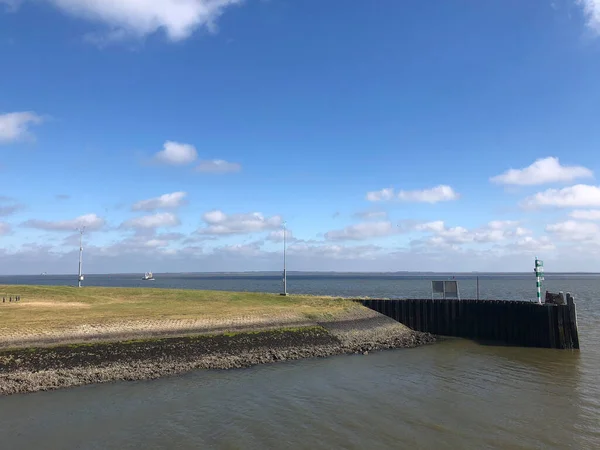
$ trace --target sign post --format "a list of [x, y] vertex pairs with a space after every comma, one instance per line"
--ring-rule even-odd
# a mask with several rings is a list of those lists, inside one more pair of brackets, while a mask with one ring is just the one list
[[537, 300], [540, 305], [542, 303], [541, 298], [541, 283], [544, 279], [544, 272], [543, 261], [538, 259], [536, 255], [535, 260], [535, 266], [534, 271], [536, 275]]

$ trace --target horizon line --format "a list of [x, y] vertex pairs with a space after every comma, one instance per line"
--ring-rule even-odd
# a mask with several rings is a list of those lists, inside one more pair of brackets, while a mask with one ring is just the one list
[[[287, 274], [379, 274], [450, 274], [471, 275], [480, 274], [484, 275], [489, 274], [530, 274], [530, 271], [289, 271], [288, 269]], [[171, 275], [192, 275], [199, 274], [203, 275], [242, 274], [278, 274], [282, 272], [281, 270], [271, 270], [269, 271], [205, 271], [189, 272], [185, 271], [179, 272], [153, 272], [154, 274]], [[6, 277], [23, 276], [77, 276], [77, 274], [67, 273], [46, 273], [26, 274], [0, 274], [0, 278]], [[84, 274], [84, 276], [109, 275], [138, 275], [138, 272], [99, 272]], [[600, 272], [566, 271], [554, 271], [550, 272], [545, 272], [546, 275], [551, 274], [573, 274], [600, 275]]]

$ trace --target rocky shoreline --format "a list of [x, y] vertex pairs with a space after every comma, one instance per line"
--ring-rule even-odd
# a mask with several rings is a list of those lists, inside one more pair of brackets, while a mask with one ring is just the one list
[[313, 326], [242, 332], [113, 342], [98, 342], [0, 351], [0, 395], [34, 392], [80, 385], [121, 380], [143, 380], [178, 374], [197, 369], [234, 369], [272, 362], [366, 352], [385, 349], [414, 347], [435, 342], [435, 338], [429, 334], [412, 331], [400, 324], [376, 313], [365, 310], [358, 314], [354, 310], [349, 317], [338, 317], [320, 321]]

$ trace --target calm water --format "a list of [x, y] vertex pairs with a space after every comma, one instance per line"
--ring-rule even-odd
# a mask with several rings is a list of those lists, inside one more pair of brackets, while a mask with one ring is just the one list
[[[245, 449], [274, 448], [397, 448], [600, 449], [600, 315], [597, 299], [600, 295], [600, 276], [546, 276], [545, 289], [575, 293], [582, 346], [581, 352], [485, 346], [462, 340], [454, 340], [419, 349], [386, 351], [373, 354], [291, 362], [232, 371], [201, 371], [155, 381], [116, 383], [0, 398], [0, 447], [8, 449], [204, 448]], [[288, 279], [290, 292], [358, 296], [391, 297], [430, 297], [429, 277], [359, 276], [297, 276]], [[151, 286], [279, 292], [281, 277], [236, 277], [159, 275]], [[530, 299], [535, 296], [533, 276], [480, 276], [480, 297]], [[139, 276], [87, 276], [86, 285], [149, 285], [138, 280]], [[65, 284], [70, 278], [49, 276], [34, 278], [0, 278], [0, 283], [32, 283]], [[475, 278], [458, 277], [463, 297], [475, 297]]]

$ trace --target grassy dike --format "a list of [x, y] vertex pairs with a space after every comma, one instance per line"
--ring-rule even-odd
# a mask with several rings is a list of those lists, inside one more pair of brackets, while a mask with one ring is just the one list
[[[256, 364], [348, 353], [360, 353], [387, 348], [412, 347], [434, 341], [432, 336], [415, 332], [392, 320], [346, 299], [314, 296], [281, 296], [276, 294], [141, 288], [115, 288], [0, 285], [0, 297], [7, 297], [7, 303], [0, 303], [0, 394], [24, 393], [106, 381], [147, 379], [176, 374], [196, 369], [227, 369], [247, 367]], [[21, 302], [8, 304], [8, 297], [21, 295]]]

